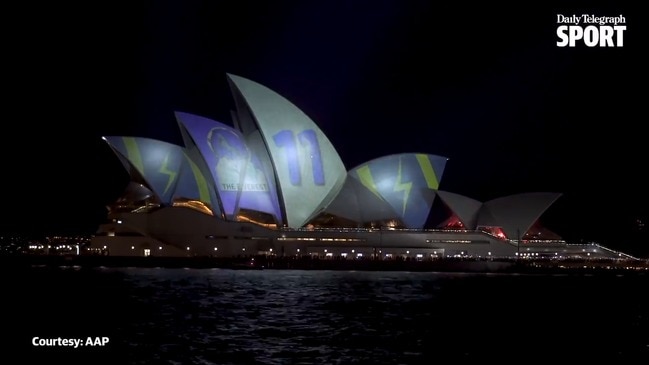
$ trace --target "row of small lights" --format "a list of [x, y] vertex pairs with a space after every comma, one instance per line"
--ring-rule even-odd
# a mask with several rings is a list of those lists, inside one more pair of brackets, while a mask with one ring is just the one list
[[[331, 257], [332, 253], [328, 253], [328, 251], [327, 249], [323, 249], [324, 253]], [[437, 255], [437, 251], [434, 251], [430, 256]], [[347, 255], [347, 253], [341, 253], [341, 256], [346, 257]], [[417, 254], [417, 257], [423, 257], [423, 254]], [[362, 253], [357, 253], [357, 256], [362, 256]], [[407, 250], [406, 252], [409, 256], [410, 252], [411, 251]], [[353, 249], [352, 248], [351, 253], [355, 253], [355, 250]], [[378, 251], [379, 254], [382, 253], [382, 249]], [[386, 254], [386, 256], [392, 256], [392, 254]], [[298, 254], [300, 250], [301, 249], [297, 249]], [[489, 252], [488, 255], [491, 255], [491, 252]]]
[[[72, 246], [68, 245], [63, 245], [59, 246], [55, 246], [54, 249], [72, 249]], [[45, 247], [42, 245], [29, 245], [28, 248], [31, 249], [42, 249]], [[53, 247], [51, 245], [47, 245], [48, 250], [49, 249]], [[104, 247], [105, 249], [105, 246]]]
[[[191, 249], [188, 245], [186, 248], [187, 251], [191, 250]], [[214, 251], [218, 251], [218, 247], [214, 247]], [[135, 248], [135, 246], [131, 246], [131, 250], [134, 250]], [[162, 246], [159, 246], [158, 249], [161, 250], [162, 250]], [[242, 251], [245, 251], [246, 249], [247, 248], [242, 248]], [[104, 249], [107, 249], [107, 246], [103, 246]], [[274, 251], [273, 250], [271, 247], [270, 252]], [[299, 253], [299, 248], [298, 251]]]
[[[191, 249], [188, 245], [186, 248], [187, 252]], [[269, 252], [273, 253], [273, 248], [269, 248]], [[327, 254], [329, 250], [325, 249], [324, 248], [324, 253]], [[135, 246], [131, 246], [131, 250], [135, 250]], [[214, 251], [218, 251], [218, 247], [214, 247]], [[296, 253], [300, 253], [300, 249], [296, 249]], [[437, 255], [437, 251], [434, 251], [432, 255]], [[353, 248], [350, 252], [354, 253], [356, 252]], [[357, 256], [362, 256], [362, 253], [357, 253]], [[162, 250], [162, 246], [159, 246], [157, 249]], [[242, 248], [242, 251], [246, 251], [246, 247]], [[406, 254], [410, 254], [410, 253], [409, 249], [408, 251], [407, 249]], [[107, 245], [106, 247], [104, 244], [103, 249], [107, 249]], [[348, 254], [344, 253], [340, 254], [345, 256]], [[379, 253], [382, 253], [381, 249], [380, 251], [379, 249]], [[491, 252], [489, 252], [488, 255], [491, 255]], [[333, 253], [329, 253], [330, 256]], [[385, 254], [388, 255], [393, 255], [391, 254]], [[416, 257], [420, 257], [419, 255]]]
[[[539, 256], [538, 252], [534, 253], [520, 253], [520, 256], [524, 257]], [[324, 249], [325, 256], [332, 256], [332, 253], [328, 253], [328, 249]], [[30, 249], [42, 248], [42, 246], [29, 246]], [[68, 246], [60, 246], [54, 248], [66, 247], [69, 249], [72, 247]], [[341, 256], [346, 257], [348, 253], [341, 253]], [[357, 253], [357, 257], [361, 257], [363, 253]], [[192, 250], [188, 245], [186, 248], [187, 251]], [[301, 253], [299, 248], [295, 250], [297, 253]], [[411, 252], [407, 249], [406, 253], [408, 256]], [[436, 250], [430, 256], [437, 255]], [[422, 257], [424, 256], [418, 253], [416, 257]], [[131, 246], [131, 250], [135, 250], [135, 246]], [[218, 247], [214, 247], [214, 251], [218, 251]], [[492, 252], [488, 252], [487, 255], [490, 256], [492, 255]], [[159, 246], [158, 249], [162, 251], [162, 246]], [[272, 254], [273, 250], [274, 249], [270, 248], [269, 250]], [[103, 245], [103, 249], [107, 249], [107, 246]], [[393, 255], [391, 254], [386, 254], [386, 257]], [[245, 246], [241, 251], [246, 251]], [[355, 250], [351, 250], [352, 254], [355, 253]], [[553, 255], [558, 256], [557, 251]], [[516, 256], [519, 256], [519, 253], [515, 253]], [[378, 253], [383, 253], [380, 249]], [[589, 256], [590, 256], [590, 253], [585, 253]], [[620, 253], [617, 255], [622, 256], [622, 254]], [[48, 245], [48, 249], [52, 247]]]

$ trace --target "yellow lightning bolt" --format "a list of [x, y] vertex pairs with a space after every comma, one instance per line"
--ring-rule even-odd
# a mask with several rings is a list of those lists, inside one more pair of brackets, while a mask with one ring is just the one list
[[160, 174], [161, 173], [169, 176], [165, 189], [162, 195], [165, 195], [168, 190], [173, 182], [177, 174], [177, 173], [173, 171], [168, 169], [168, 163], [169, 155], [168, 153], [165, 157], [163, 162], [159, 170]]
[[404, 191], [403, 210], [401, 215], [405, 215], [405, 213], [409, 196], [412, 186], [412, 182], [402, 183], [402, 170], [401, 157], [399, 160], [399, 165], [397, 179], [393, 191], [397, 192], [398, 191]]

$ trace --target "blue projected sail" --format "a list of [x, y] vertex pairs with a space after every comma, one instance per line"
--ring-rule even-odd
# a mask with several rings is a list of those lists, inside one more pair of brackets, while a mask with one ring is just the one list
[[224, 124], [202, 117], [186, 113], [177, 112], [176, 116], [178, 120], [185, 129], [200, 152], [206, 164], [219, 196], [223, 211], [228, 219], [234, 220], [240, 208], [245, 208], [268, 213], [276, 217], [280, 217], [277, 199], [273, 197], [274, 191], [269, 184], [257, 158], [252, 154], [240, 132]]

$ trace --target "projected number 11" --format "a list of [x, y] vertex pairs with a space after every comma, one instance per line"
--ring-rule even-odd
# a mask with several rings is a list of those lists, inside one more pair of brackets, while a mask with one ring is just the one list
[[[302, 172], [300, 171], [299, 154], [298, 148], [293, 131], [289, 130], [281, 130], [272, 137], [277, 147], [283, 148], [287, 160], [289, 176], [291, 184], [295, 186], [301, 184], [301, 180]], [[297, 138], [302, 146], [306, 147], [311, 161], [313, 180], [316, 185], [325, 185], [324, 173], [319, 144], [315, 131], [311, 129], [307, 129], [297, 134]]]

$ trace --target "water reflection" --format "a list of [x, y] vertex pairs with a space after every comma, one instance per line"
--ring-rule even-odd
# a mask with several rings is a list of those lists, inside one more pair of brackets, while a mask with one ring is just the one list
[[24, 274], [31, 290], [18, 300], [15, 310], [26, 317], [26, 302], [50, 302], [50, 311], [75, 312], [69, 316], [52, 315], [32, 322], [25, 330], [24, 336], [47, 333], [59, 336], [111, 336], [111, 346], [106, 355], [123, 363], [270, 364], [342, 364], [353, 363], [390, 364], [431, 363], [441, 359], [502, 359], [514, 356], [530, 356], [536, 359], [597, 358], [602, 355], [623, 359], [649, 355], [649, 302], [642, 293], [647, 283], [647, 277], [591, 277], [438, 273], [308, 271], [248, 271], [150, 268], [59, 270], [40, 268]]

